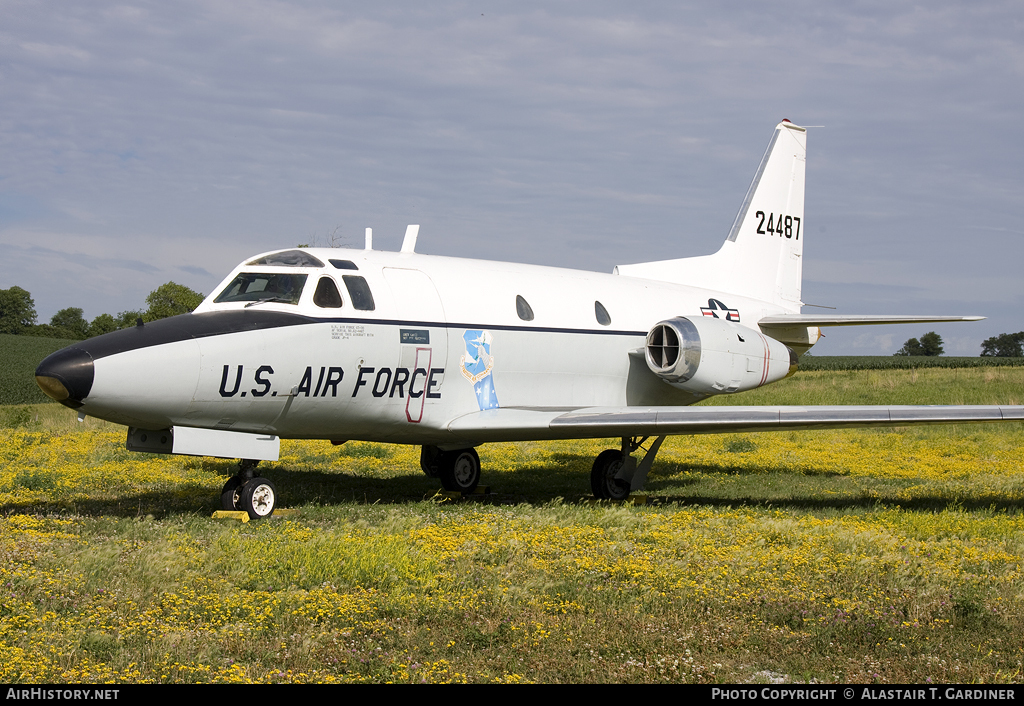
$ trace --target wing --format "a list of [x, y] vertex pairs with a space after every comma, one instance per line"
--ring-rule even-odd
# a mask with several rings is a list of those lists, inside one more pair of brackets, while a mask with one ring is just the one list
[[624, 436], [654, 436], [835, 428], [901, 426], [936, 424], [1024, 421], [1024, 406], [781, 406], [769, 407], [747, 406], [685, 407], [595, 407], [575, 409], [500, 408], [468, 414], [452, 420], [447, 427], [454, 437], [481, 442], [496, 441], [597, 438]]
[[831, 316], [813, 315], [782, 315], [764, 317], [757, 322], [762, 327], [815, 326], [822, 327], [891, 324], [939, 323], [944, 322], [978, 321], [987, 318], [982, 316], [919, 316], [897, 315], [835, 315]]

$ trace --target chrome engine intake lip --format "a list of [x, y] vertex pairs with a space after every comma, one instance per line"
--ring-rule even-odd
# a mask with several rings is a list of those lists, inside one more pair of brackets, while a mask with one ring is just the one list
[[696, 374], [701, 358], [701, 340], [696, 326], [686, 318], [677, 318], [660, 322], [654, 326], [648, 334], [645, 349], [645, 357], [651, 370], [671, 382], [686, 382]]

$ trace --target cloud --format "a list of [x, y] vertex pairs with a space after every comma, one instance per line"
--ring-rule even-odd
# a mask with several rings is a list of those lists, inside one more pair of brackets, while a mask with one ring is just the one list
[[[760, 6], [696, 3], [627, 7], [612, 3], [388, 4], [211, 0], [206, 2], [57, 4], [53, 2], [7, 2], [0, 34], [0, 66], [4, 66], [5, 108], [0, 124], [0, 243], [20, 242], [23, 233], [54, 234], [96, 245], [71, 251], [45, 240], [54, 252], [88, 253], [90, 271], [149, 273], [154, 287], [173, 272], [214, 281], [248, 254], [305, 241], [338, 226], [360, 241], [363, 227], [374, 226], [379, 247], [398, 248], [406, 223], [422, 224], [421, 251], [608, 270], [615, 264], [713, 252], [725, 236], [775, 123], [783, 117], [827, 126], [809, 133], [806, 273], [820, 283], [849, 284], [832, 303], [856, 312], [861, 296], [878, 299], [888, 284], [916, 303], [957, 291], [962, 301], [983, 306], [1021, 297], [1014, 263], [1024, 258], [1019, 220], [1021, 91], [1024, 51], [1017, 35], [1022, 13], [1018, 3], [890, 5], [856, 1], [839, 6], [797, 1]], [[22, 255], [19, 276], [46, 283], [54, 261], [77, 273], [85, 260]], [[93, 294], [69, 283], [53, 282], [52, 296], [71, 302]], [[26, 209], [4, 208], [17, 198], [33, 205]]]
[[191, 266], [178, 266], [178, 269], [189, 274], [202, 277], [212, 278], [216, 276], [201, 267]]

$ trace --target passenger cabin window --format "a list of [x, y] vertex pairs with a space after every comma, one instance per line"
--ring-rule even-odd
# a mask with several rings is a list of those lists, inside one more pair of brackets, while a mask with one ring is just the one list
[[341, 308], [343, 305], [343, 300], [333, 279], [329, 277], [321, 277], [317, 285], [316, 291], [313, 296], [313, 301], [316, 306], [323, 308]]
[[350, 296], [353, 307], [358, 310], [373, 311], [375, 306], [372, 294], [365, 280], [362, 276], [352, 275], [344, 275], [343, 279]]
[[257, 303], [266, 302], [297, 304], [307, 278], [306, 274], [264, 273], [241, 272], [232, 281], [215, 299], [215, 303], [248, 302], [247, 306]]
[[534, 314], [532, 309], [525, 299], [521, 295], [517, 295], [516, 300], [516, 310], [520, 319], [524, 321], [532, 321], [534, 318]]
[[598, 323], [603, 326], [609, 326], [611, 323], [611, 318], [605, 307], [599, 301], [595, 301], [595, 315]]
[[308, 253], [301, 250], [289, 250], [284, 252], [273, 253], [256, 259], [246, 264], [250, 266], [276, 266], [299, 267], [324, 267], [323, 262]]
[[358, 270], [357, 265], [353, 262], [349, 260], [331, 259], [328, 261], [337, 269], [354, 270]]

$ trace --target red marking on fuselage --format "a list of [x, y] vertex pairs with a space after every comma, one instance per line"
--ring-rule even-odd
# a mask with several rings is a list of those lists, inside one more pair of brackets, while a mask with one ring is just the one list
[[766, 339], [763, 334], [758, 334], [762, 341], [764, 347], [762, 376], [758, 387], [763, 386], [766, 382], [768, 376], [770, 360], [769, 356], [770, 352], [769, 346]]
[[[429, 380], [432, 358], [432, 349], [428, 347], [417, 347], [416, 354], [413, 366], [412, 378], [410, 380], [409, 392], [412, 393], [412, 379], [418, 369], [424, 369], [426, 372], [424, 378], [422, 391], [417, 399], [419, 403], [418, 416], [414, 419], [409, 411], [414, 399], [411, 394], [407, 395], [407, 400], [405, 409], [407, 420], [412, 423], [419, 423], [422, 419], [426, 397], [427, 387]], [[420, 358], [422, 352], [426, 352], [427, 358], [427, 363], [425, 368], [421, 368], [419, 364]]]

